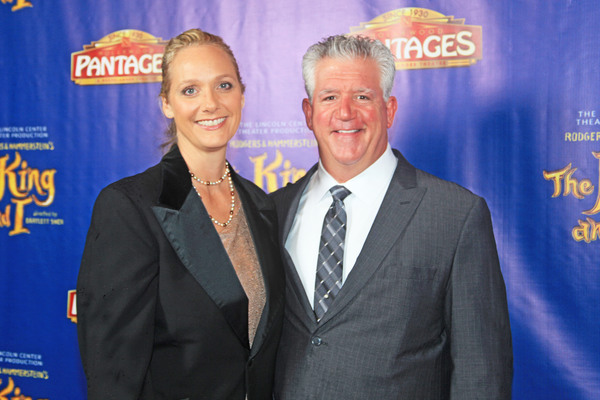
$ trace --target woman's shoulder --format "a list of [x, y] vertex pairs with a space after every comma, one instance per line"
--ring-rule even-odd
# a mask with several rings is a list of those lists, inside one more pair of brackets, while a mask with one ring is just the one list
[[154, 201], [159, 195], [161, 188], [161, 167], [160, 163], [140, 173], [120, 179], [110, 184], [103, 189], [98, 196], [98, 200], [108, 197], [114, 200], [115, 196], [129, 198], [132, 202]]

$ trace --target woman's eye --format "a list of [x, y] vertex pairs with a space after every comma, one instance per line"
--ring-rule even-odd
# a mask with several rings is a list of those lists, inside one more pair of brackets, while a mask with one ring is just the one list
[[230, 83], [228, 82], [224, 82], [219, 84], [219, 88], [222, 89], [227, 90], [232, 88], [234, 86]]
[[192, 95], [196, 93], [196, 89], [192, 87], [188, 87], [184, 89], [183, 89], [182, 93], [187, 96]]

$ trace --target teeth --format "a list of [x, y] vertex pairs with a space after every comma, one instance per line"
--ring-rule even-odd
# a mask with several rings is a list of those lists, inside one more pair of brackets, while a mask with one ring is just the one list
[[356, 133], [360, 131], [357, 129], [353, 130], [338, 130], [339, 133]]
[[204, 126], [215, 126], [223, 122], [226, 118], [224, 117], [222, 118], [211, 120], [205, 120], [197, 121], [197, 124]]

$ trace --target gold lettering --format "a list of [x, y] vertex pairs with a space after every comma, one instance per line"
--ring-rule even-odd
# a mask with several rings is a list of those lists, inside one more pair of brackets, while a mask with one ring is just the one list
[[[581, 212], [586, 215], [592, 215], [597, 214], [600, 210], [600, 190], [599, 188], [596, 201], [594, 205], [590, 210], [585, 211]], [[595, 158], [599, 159], [599, 186], [598, 186], [600, 189], [600, 152], [592, 152]]]
[[590, 180], [588, 179], [584, 179], [580, 181], [579, 186], [579, 190], [582, 196], [587, 196], [593, 193], [594, 187]]
[[14, 226], [13, 230], [9, 232], [9, 236], [26, 233], [31, 233], [28, 229], [24, 227], [23, 223], [24, 217], [24, 207], [32, 202], [32, 198], [28, 198], [24, 199], [12, 199], [12, 201], [16, 206], [15, 215]]
[[578, 199], [582, 199], [593, 192], [594, 187], [589, 179], [584, 179], [580, 181], [572, 177], [577, 168], [571, 168], [571, 162], [565, 168], [555, 171], [543, 171], [543, 175], [546, 180], [552, 180], [554, 184], [554, 191], [552, 197], [556, 197], [561, 194], [561, 190], [564, 186], [563, 196], [567, 196], [571, 194]]
[[[38, 200], [36, 196], [32, 194], [32, 197], [36, 205], [46, 207], [53, 203], [54, 198], [55, 194], [55, 187], [54, 176], [56, 172], [56, 169], [44, 170], [41, 175], [41, 179], [36, 179], [36, 188], [38, 188], [37, 192], [41, 195], [47, 195], [46, 200], [42, 201]], [[38, 175], [39, 177], [39, 172], [40, 171], [36, 170]], [[41, 185], [41, 189], [40, 189], [38, 185]], [[30, 190], [31, 188], [31, 182], [30, 184]]]
[[13, 187], [16, 192], [16, 175], [14, 170], [20, 163], [20, 156], [17, 151], [15, 154], [15, 162], [7, 166], [8, 159], [9, 155], [8, 154], [3, 157], [0, 157], [0, 200], [3, 198], [6, 185], [6, 182], [8, 182], [9, 189], [14, 196], [16, 194], [12, 193]]
[[584, 241], [588, 243], [595, 241], [600, 237], [600, 223], [599, 223], [588, 217], [586, 221], [578, 220], [579, 225], [573, 228], [572, 233], [572, 237], [577, 241]]
[[581, 220], [578, 220], [579, 225], [573, 228], [572, 232], [572, 236], [575, 241], [579, 242], [583, 240], [584, 240], [589, 243], [589, 242], [590, 241], [586, 240], [589, 224]]
[[4, 213], [0, 212], [0, 227], [9, 227], [11, 226], [10, 219], [10, 205], [6, 205], [6, 207]]
[[578, 188], [578, 182], [576, 178], [572, 178], [573, 173], [578, 169], [574, 168], [569, 170], [564, 180], [564, 191], [563, 196], [568, 196], [572, 192], [574, 197], [580, 199], [585, 198], [579, 193]]
[[284, 170], [279, 173], [282, 178], [282, 183], [281, 187], [285, 187], [289, 183], [294, 183], [299, 179], [306, 174], [306, 169], [298, 169], [291, 167], [291, 161], [287, 159], [284, 163]]
[[[283, 156], [279, 150], [276, 150], [276, 159], [265, 167], [265, 161], [267, 157], [267, 153], [266, 152], [259, 156], [254, 157], [250, 157], [250, 159], [254, 164], [254, 183], [267, 192], [272, 192], [277, 190], [277, 176], [274, 170], [280, 166], [283, 160]], [[263, 180], [266, 180], [266, 191], [263, 184]]]
[[18, 190], [26, 193], [29, 189], [26, 187], [28, 171], [27, 165], [27, 161], [23, 160], [21, 164], [21, 169], [18, 173], [19, 178], [20, 182], [19, 188]]
[[559, 170], [553, 171], [549, 171], [544, 170], [543, 175], [546, 180], [552, 180], [554, 184], [554, 191], [551, 197], [558, 197], [561, 192], [561, 186], [562, 188], [561, 182], [567, 171], [571, 169], [571, 162], [567, 166]]
[[[265, 166], [265, 162], [267, 158], [267, 153], [254, 157], [250, 157], [250, 159], [254, 164], [254, 183], [262, 189], [270, 193], [276, 190], [280, 187], [283, 187], [290, 183], [296, 182], [299, 179], [306, 174], [306, 170], [292, 167], [290, 160], [285, 160], [280, 150], [276, 150], [275, 160], [269, 164]], [[278, 185], [278, 174], [282, 180], [281, 186]], [[280, 167], [284, 167], [277, 175], [276, 171]], [[266, 182], [266, 190], [263, 184]]]
[[[19, 387], [15, 387], [13, 379], [10, 377], [6, 388], [0, 390], [0, 400], [32, 400], [32, 397], [27, 396], [23, 395]], [[15, 395], [12, 397], [8, 397], [12, 393]], [[0, 385], [2, 381], [0, 378]]]
[[[14, 220], [13, 230], [9, 232], [9, 236], [30, 232], [24, 225], [24, 207], [33, 202], [38, 206], [42, 207], [46, 207], [52, 204], [54, 200], [56, 192], [55, 187], [55, 179], [56, 169], [41, 170], [29, 167], [27, 161], [23, 160], [19, 153], [15, 151], [15, 158], [13, 162], [9, 164], [8, 155], [0, 158], [0, 200], [2, 200], [7, 187], [10, 194], [13, 197], [11, 201], [16, 205]], [[11, 226], [10, 215], [10, 209], [9, 205], [3, 215], [0, 211], [0, 227], [7, 227]]]
[[[11, 8], [12, 13], [13, 12], [28, 7], [33, 7], [32, 3], [26, 0], [17, 0], [16, 4]], [[2, 3], [6, 4], [7, 3], [13, 3], [13, 0], [2, 0]]]
[[[0, 391], [0, 400], [9, 400], [8, 397], [5, 397], [8, 395], [13, 391], [14, 387], [14, 382], [12, 378], [10, 377], [9, 376], [7, 387]], [[2, 381], [0, 378], [0, 383], [2, 383]]]

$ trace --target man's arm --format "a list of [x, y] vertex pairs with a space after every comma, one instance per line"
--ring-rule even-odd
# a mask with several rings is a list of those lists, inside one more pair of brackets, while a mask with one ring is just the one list
[[452, 368], [450, 394], [450, 399], [510, 399], [513, 369], [512, 344], [504, 281], [500, 269], [489, 210], [484, 200], [479, 197], [466, 217], [458, 243], [448, 286], [446, 309], [446, 321], [450, 338]]

